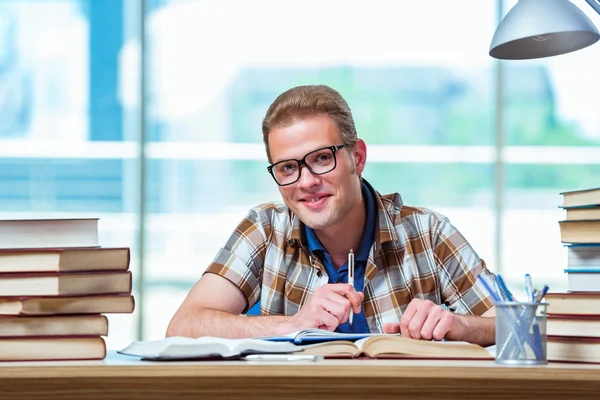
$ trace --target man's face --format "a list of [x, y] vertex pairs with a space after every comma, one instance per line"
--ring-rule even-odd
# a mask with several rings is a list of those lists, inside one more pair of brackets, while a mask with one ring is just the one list
[[[322, 175], [314, 175], [303, 165], [300, 170], [300, 177], [298, 181], [288, 186], [279, 186], [279, 190], [284, 201], [291, 210], [308, 226], [316, 230], [323, 229], [333, 226], [347, 216], [354, 206], [359, 205], [361, 193], [360, 182], [357, 175], [362, 173], [366, 159], [366, 147], [363, 141], [359, 139], [352, 157], [348, 148], [344, 147], [336, 152], [336, 168]], [[320, 148], [343, 144], [334, 122], [326, 115], [317, 115], [298, 121], [287, 127], [273, 129], [269, 135], [268, 142], [273, 164], [288, 159], [301, 159], [307, 154]]]

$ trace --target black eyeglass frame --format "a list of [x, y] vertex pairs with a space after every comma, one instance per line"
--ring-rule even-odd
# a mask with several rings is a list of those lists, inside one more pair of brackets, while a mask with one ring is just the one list
[[[301, 159], [286, 159], [270, 165], [266, 168], [276, 183], [280, 186], [287, 186], [296, 183], [300, 179], [301, 173], [301, 168], [303, 165], [314, 175], [322, 175], [330, 172], [334, 170], [337, 166], [337, 158], [336, 153], [344, 147], [345, 147], [345, 144], [338, 145], [328, 146], [314, 150], [308, 153]], [[327, 149], [331, 149], [333, 155], [334, 163], [333, 167], [329, 170], [325, 172], [318, 173], [314, 172], [310, 166], [306, 162], [306, 158], [312, 154], [316, 152], [322, 151]], [[292, 162], [290, 161], [295, 161], [298, 166], [298, 174], [297, 178], [293, 181], [288, 183], [282, 184], [279, 183], [274, 173], [273, 174], [273, 169], [276, 165], [287, 162]]]

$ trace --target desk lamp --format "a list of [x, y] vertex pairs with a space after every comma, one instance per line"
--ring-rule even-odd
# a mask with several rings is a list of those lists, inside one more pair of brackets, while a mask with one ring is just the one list
[[[600, 35], [597, 29], [590, 19], [575, 5], [568, 0], [519, 0], [517, 4], [509, 11], [496, 30], [491, 43], [489, 55], [497, 59], [516, 60], [533, 59], [553, 56], [572, 52], [589, 46], [600, 40]], [[600, 0], [585, 0], [596, 12], [600, 15]]]

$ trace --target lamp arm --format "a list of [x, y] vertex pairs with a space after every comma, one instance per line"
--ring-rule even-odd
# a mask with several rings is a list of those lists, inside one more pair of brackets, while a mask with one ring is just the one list
[[599, 0], [584, 0], [597, 12], [600, 16], [600, 3], [597, 1]]

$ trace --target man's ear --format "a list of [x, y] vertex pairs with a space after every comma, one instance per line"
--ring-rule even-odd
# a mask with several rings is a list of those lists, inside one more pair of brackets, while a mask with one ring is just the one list
[[356, 174], [361, 175], [365, 167], [367, 158], [367, 148], [366, 144], [362, 139], [358, 139], [358, 140], [353, 151], [353, 158], [355, 166]]

